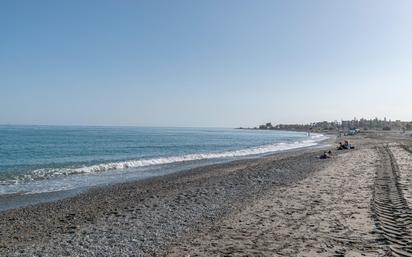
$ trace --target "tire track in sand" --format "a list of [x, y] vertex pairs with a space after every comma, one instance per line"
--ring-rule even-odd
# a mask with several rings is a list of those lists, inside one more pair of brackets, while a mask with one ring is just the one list
[[407, 203], [403, 194], [399, 180], [399, 169], [394, 156], [388, 146], [385, 146], [377, 148], [381, 161], [380, 167], [378, 167], [376, 175], [373, 200], [373, 209], [377, 222], [377, 226], [389, 245], [390, 250], [394, 256], [412, 256], [412, 212]]
[[411, 147], [403, 144], [399, 146], [404, 149], [406, 151], [412, 154], [412, 150]]

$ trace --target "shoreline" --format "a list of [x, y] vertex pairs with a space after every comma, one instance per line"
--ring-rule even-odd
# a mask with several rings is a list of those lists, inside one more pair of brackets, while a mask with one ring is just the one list
[[402, 172], [408, 171], [412, 160], [412, 154], [397, 145], [406, 144], [412, 146], [411, 140], [395, 135], [383, 137], [373, 134], [347, 138], [357, 147], [353, 151], [334, 151], [333, 158], [322, 160], [317, 158], [324, 150], [310, 148], [289, 152], [282, 152], [255, 159], [242, 160], [196, 168], [146, 180], [114, 185], [95, 189], [71, 198], [24, 208], [10, 210], [0, 213], [0, 255], [5, 256], [166, 256], [214, 256], [219, 255], [242, 256], [333, 256], [389, 256], [390, 244], [377, 225], [376, 212], [372, 207], [376, 174], [385, 160], [377, 150], [387, 145], [397, 158]]
[[[160, 174], [155, 174], [140, 178], [139, 177], [133, 178], [132, 176], [128, 182], [125, 176], [121, 173], [116, 174], [120, 177], [117, 182], [115, 181], [111, 181], [106, 183], [88, 186], [80, 188], [75, 188], [64, 190], [58, 190], [54, 191], [23, 194], [19, 193], [8, 194], [0, 195], [0, 213], [12, 209], [16, 209], [30, 207], [40, 204], [53, 202], [74, 197], [83, 194], [88, 193], [88, 191], [127, 183], [132, 183], [140, 181], [149, 181], [153, 178], [167, 176], [174, 173], [186, 172], [194, 169], [223, 164], [229, 164], [233, 162], [252, 160], [263, 158], [273, 155], [298, 151], [312, 148], [316, 149], [328, 147], [328, 146], [334, 139], [330, 134], [327, 138], [321, 141], [316, 145], [312, 146], [307, 146], [272, 152], [235, 158], [219, 159], [204, 160], [182, 163], [176, 167], [172, 166], [167, 166], [151, 167]], [[140, 172], [131, 170], [129, 173]]]
[[[45, 252], [51, 255], [95, 255], [107, 253], [103, 255], [119, 255], [120, 246], [107, 247], [120, 226], [129, 224], [120, 231], [116, 240], [120, 242], [127, 240], [131, 248], [128, 253], [140, 256], [164, 254], [167, 248], [175, 239], [227, 214], [264, 193], [271, 186], [288, 184], [305, 177], [315, 170], [317, 166], [326, 163], [316, 158], [322, 151], [318, 149], [302, 149], [292, 152], [281, 152], [256, 159], [235, 161], [228, 163], [207, 166], [141, 181], [132, 182], [93, 189], [80, 195], [50, 203], [46, 203], [24, 208], [8, 210], [0, 213], [0, 252], [7, 256], [30, 256]], [[96, 251], [84, 248], [85, 234], [91, 240], [88, 244], [96, 245]], [[107, 236], [104, 240], [101, 235]]]

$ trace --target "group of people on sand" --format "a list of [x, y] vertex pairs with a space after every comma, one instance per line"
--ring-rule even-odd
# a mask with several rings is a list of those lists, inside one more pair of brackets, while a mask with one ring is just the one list
[[[339, 144], [337, 148], [337, 150], [348, 150], [355, 149], [355, 147], [346, 140], [342, 143], [343, 142], [339, 142]], [[327, 159], [332, 157], [332, 151], [328, 150], [330, 151], [326, 151], [320, 156], [318, 157], [321, 159]]]
[[355, 149], [355, 147], [353, 145], [349, 144], [350, 143], [346, 140], [343, 142], [345, 143], [339, 142], [338, 148], [337, 146], [337, 150], [346, 150]]

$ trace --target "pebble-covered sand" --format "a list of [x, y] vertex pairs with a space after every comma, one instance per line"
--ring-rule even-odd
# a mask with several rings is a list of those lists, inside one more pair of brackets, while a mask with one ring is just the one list
[[260, 159], [242, 161], [199, 168], [146, 181], [136, 182], [98, 189], [74, 198], [53, 203], [43, 204], [34, 207], [7, 211], [0, 215], [0, 256], [153, 256], [166, 255], [171, 244], [188, 235], [195, 235], [206, 226], [214, 223], [235, 210], [243, 208], [268, 192], [271, 188], [288, 185], [305, 178], [327, 162], [318, 160], [319, 150], [302, 150], [295, 152], [278, 154]]

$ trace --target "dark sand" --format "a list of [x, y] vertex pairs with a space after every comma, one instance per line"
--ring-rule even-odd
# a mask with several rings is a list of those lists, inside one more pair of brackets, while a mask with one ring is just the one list
[[[405, 250], [404, 245], [394, 243], [387, 234], [384, 221], [397, 229], [408, 222], [408, 218], [399, 219], [396, 212], [400, 210], [407, 211], [410, 197], [407, 192], [412, 154], [403, 147], [410, 147], [410, 141], [400, 136], [390, 134], [384, 135], [369, 134], [350, 138], [358, 146], [356, 150], [337, 152], [332, 159], [320, 160], [316, 158], [322, 151], [318, 149], [304, 149], [293, 152], [280, 153], [258, 159], [237, 161], [231, 163], [208, 166], [148, 180], [95, 189], [73, 198], [0, 213], [0, 256], [182, 256], [186, 255], [197, 256], [390, 256], [391, 252]], [[397, 199], [404, 200], [399, 207], [387, 202], [385, 214], [380, 215], [376, 202], [375, 192], [380, 185], [375, 181], [381, 170], [398, 173], [394, 186], [398, 191]], [[404, 228], [397, 238], [407, 242], [410, 231]], [[393, 181], [384, 179], [381, 184], [391, 186]], [[400, 162], [397, 166], [390, 166], [390, 162]], [[386, 191], [378, 193], [384, 198]]]

